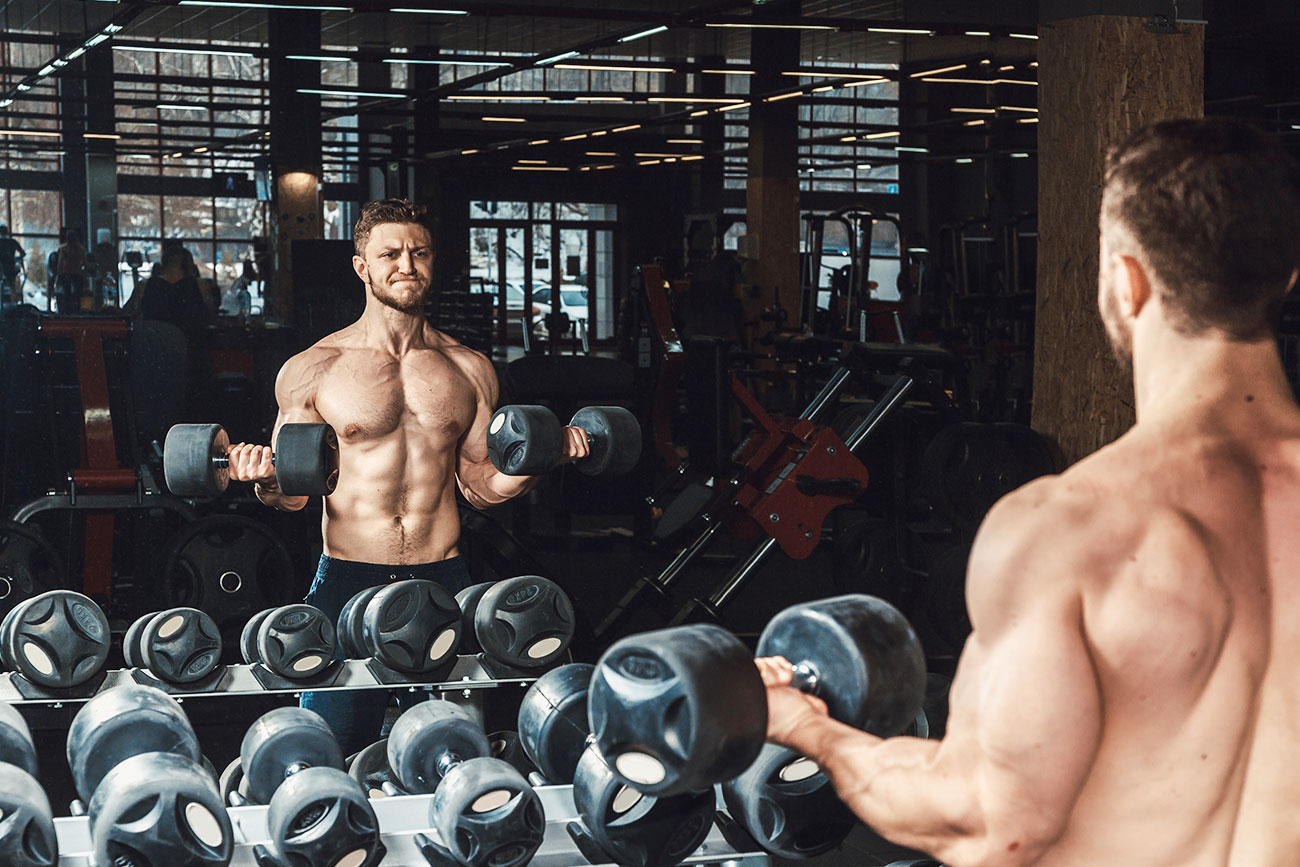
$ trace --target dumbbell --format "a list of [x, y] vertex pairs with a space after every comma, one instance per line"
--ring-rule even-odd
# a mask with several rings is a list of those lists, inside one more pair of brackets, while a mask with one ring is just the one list
[[[165, 483], [172, 494], [182, 497], [217, 496], [224, 493], [229, 484], [229, 436], [219, 424], [179, 424], [171, 427], [165, 437], [163, 458]], [[339, 467], [337, 435], [327, 423], [292, 423], [282, 425], [277, 434], [273, 459], [278, 487], [282, 493], [292, 496], [330, 495], [337, 486]]]
[[107, 660], [110, 644], [109, 623], [99, 606], [86, 596], [69, 590], [53, 590], [28, 599], [11, 609], [0, 624], [0, 661], [36, 685], [52, 688], [71, 688], [89, 681], [102, 671]]
[[[538, 405], [508, 405], [497, 410], [490, 420], [487, 437], [488, 452], [493, 465], [503, 474], [515, 476], [541, 475], [559, 466], [563, 451], [564, 430], [555, 414], [549, 408]], [[589, 454], [573, 464], [583, 473], [589, 475], [619, 475], [627, 473], [639, 462], [642, 446], [641, 427], [635, 416], [625, 408], [614, 406], [591, 406], [578, 410], [568, 425], [582, 429], [587, 435]]]
[[[372, 800], [387, 797], [397, 791], [395, 777], [388, 763], [387, 750], [387, 737], [371, 744], [348, 759], [346, 764], [349, 775], [360, 784]], [[490, 757], [504, 761], [526, 778], [537, 770], [524, 752], [518, 733], [514, 731], [498, 731], [488, 735]]]
[[500, 581], [473, 585], [458, 592], [455, 597], [461, 611], [461, 648], [470, 653], [481, 651], [496, 661], [515, 668], [530, 670], [545, 668], [559, 660], [567, 649], [574, 633], [574, 610], [571, 600], [557, 584], [540, 576], [526, 575]]
[[254, 615], [245, 625], [240, 637], [241, 656], [247, 664], [260, 663], [273, 673], [287, 679], [296, 680], [310, 678], [322, 672], [332, 661], [335, 648], [335, 630], [327, 615], [311, 605], [294, 604], [264, 610]]
[[0, 849], [7, 867], [52, 867], [58, 863], [59, 855], [52, 811], [46, 794], [36, 778], [37, 768], [36, 754], [28, 726], [18, 711], [7, 703], [0, 702]]
[[[765, 741], [767, 722], [766, 689], [744, 643], [718, 625], [699, 624], [634, 635], [614, 643], [598, 661], [589, 694], [590, 725], [597, 745], [616, 773], [631, 786], [652, 795], [693, 790], [738, 776], [755, 761]], [[883, 737], [899, 734], [914, 720], [923, 697], [925, 680], [924, 655], [914, 630], [899, 611], [881, 599], [865, 595], [848, 595], [792, 606], [774, 616], [760, 636], [757, 652], [760, 657], [782, 656], [794, 664], [794, 686], [825, 701], [832, 718]]]
[[131, 684], [103, 691], [86, 703], [74, 718], [67, 734], [66, 752], [76, 791], [89, 812], [93, 867], [110, 867], [117, 864], [166, 864], [175, 867], [204, 867], [229, 864], [233, 849], [232, 827], [211, 773], [204, 767], [196, 735], [176, 700], [156, 688]]
[[349, 867], [372, 867], [382, 860], [387, 852], [381, 841], [378, 821], [363, 787], [345, 772], [343, 758], [337, 740], [321, 716], [307, 709], [284, 706], [268, 712], [252, 723], [241, 742], [239, 763], [243, 773], [241, 786], [252, 803], [269, 804], [267, 816], [270, 850], [259, 847], [254, 850], [262, 867], [297, 867], [301, 865], [345, 865]]
[[214, 620], [204, 612], [194, 608], [178, 607], [142, 615], [132, 623], [123, 637], [123, 653], [127, 667], [146, 669], [161, 680], [176, 684], [185, 684], [200, 680], [213, 672], [220, 662], [222, 647], [221, 633]]
[[452, 595], [435, 582], [422, 579], [409, 579], [366, 589], [350, 598], [341, 611], [337, 624], [338, 641], [343, 654], [349, 658], [372, 657], [392, 670], [418, 676], [431, 676], [454, 662], [461, 634], [461, 611]]
[[540, 799], [520, 773], [504, 761], [490, 758], [491, 748], [484, 731], [465, 710], [445, 700], [429, 700], [413, 706], [396, 719], [387, 742], [388, 763], [400, 787], [408, 793], [433, 793], [429, 822], [437, 839], [417, 836], [416, 840], [432, 864], [440, 855], [471, 867], [514, 867], [528, 863], [543, 841], [545, 819]]
[[568, 664], [544, 673], [533, 683], [521, 702], [518, 721], [520, 743], [545, 783], [573, 783], [573, 797], [583, 824], [569, 824], [569, 834], [591, 863], [615, 863], [629, 867], [667, 867], [680, 862], [698, 848], [709, 832], [716, 800], [712, 788], [664, 797], [646, 796], [624, 785], [613, 775], [598, 752], [586, 742], [589, 735], [587, 697], [594, 666], [587, 664]]

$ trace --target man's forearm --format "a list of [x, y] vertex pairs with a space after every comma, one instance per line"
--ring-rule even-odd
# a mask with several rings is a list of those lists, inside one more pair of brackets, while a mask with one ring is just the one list
[[800, 727], [786, 743], [818, 764], [831, 779], [839, 795], [855, 814], [878, 833], [896, 843], [930, 853], [955, 865], [982, 862], [982, 830], [969, 775], [945, 772], [937, 760], [941, 744], [937, 741], [902, 737], [883, 740], [823, 716]]
[[305, 496], [291, 496], [283, 494], [274, 481], [254, 483], [254, 494], [263, 504], [282, 511], [297, 511], [304, 508], [309, 498]]
[[462, 492], [469, 503], [476, 508], [482, 508], [503, 503], [532, 489], [540, 480], [541, 476], [513, 476], [502, 473], [489, 463], [486, 468], [460, 475], [458, 479]]

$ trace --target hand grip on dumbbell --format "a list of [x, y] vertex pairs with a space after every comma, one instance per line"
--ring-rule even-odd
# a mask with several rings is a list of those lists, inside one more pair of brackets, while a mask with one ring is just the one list
[[[563, 458], [564, 427], [549, 408], [537, 405], [509, 405], [500, 408], [492, 415], [487, 436], [487, 445], [491, 462], [503, 474], [514, 476], [541, 475], [559, 466]], [[588, 456], [575, 460], [574, 465], [586, 475], [618, 475], [627, 473], [639, 462], [642, 446], [641, 428], [634, 415], [622, 406], [590, 406], [577, 411], [568, 426], [585, 431], [589, 452]]]
[[[662, 630], [624, 638], [610, 647], [598, 662], [588, 699], [591, 730], [611, 769], [632, 787], [649, 794], [662, 795], [689, 791], [736, 777], [754, 762], [766, 739], [768, 698], [760, 673], [743, 642], [719, 626], [703, 624]], [[924, 694], [925, 658], [915, 633], [903, 615], [885, 601], [867, 595], [849, 595], [793, 606], [774, 617], [760, 637], [757, 650], [759, 657], [783, 656], [800, 672], [793, 685], [824, 700], [832, 718], [883, 737], [899, 734], [914, 720]]]
[[[216, 496], [224, 493], [230, 482], [230, 441], [225, 429], [215, 424], [179, 424], [169, 429], [164, 442], [164, 475], [168, 489], [177, 496]], [[277, 485], [282, 493], [292, 496], [328, 495], [334, 491], [338, 481], [339, 465], [337, 437], [331, 425], [320, 423], [283, 424], [279, 430], [273, 460]]]

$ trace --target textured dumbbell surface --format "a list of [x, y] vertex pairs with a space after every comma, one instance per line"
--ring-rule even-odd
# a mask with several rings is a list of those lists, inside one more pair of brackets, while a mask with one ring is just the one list
[[17, 709], [0, 701], [0, 850], [8, 867], [50, 867], [58, 862], [58, 849], [51, 808], [46, 794], [36, 779], [37, 767], [35, 750], [27, 724]]
[[384, 850], [381, 844], [378, 820], [362, 787], [344, 771], [329, 767], [311, 767], [295, 773], [282, 783], [271, 797], [267, 818], [272, 849], [283, 863], [289, 865], [330, 865], [334, 867], [373, 867], [383, 858]]
[[573, 781], [575, 769], [584, 750], [589, 732], [587, 704], [588, 690], [594, 669], [594, 665], [574, 663], [554, 669], [540, 676], [528, 690], [521, 701], [518, 720], [520, 742], [527, 756], [546, 780], [553, 783], [569, 783]]
[[333, 768], [341, 771], [344, 766], [342, 752], [331, 730], [319, 715], [305, 708], [286, 707], [275, 709], [263, 715], [250, 726], [241, 742], [240, 757], [248, 796], [254, 803], [267, 804], [279, 786], [296, 770], [308, 768]]
[[369, 601], [378, 593], [382, 586], [375, 586], [361, 591], [353, 596], [344, 604], [336, 624], [336, 640], [345, 657], [352, 659], [361, 659], [368, 656], [362, 633], [362, 619]]
[[563, 427], [550, 408], [538, 405], [508, 405], [496, 410], [489, 423], [487, 446], [490, 460], [501, 473], [514, 476], [543, 475], [557, 466], [563, 454]]
[[34, 597], [12, 610], [6, 619], [3, 634], [6, 661], [19, 673], [33, 683], [49, 688], [70, 688], [84, 683], [95, 676], [103, 669], [109, 653], [110, 637], [108, 621], [99, 606], [82, 594], [67, 590], [55, 590]]
[[570, 426], [584, 430], [588, 436], [589, 455], [575, 462], [575, 466], [585, 474], [594, 476], [603, 475], [623, 475], [633, 469], [639, 461], [642, 449], [642, 432], [636, 417], [624, 407], [612, 406], [590, 406], [579, 410], [570, 421]]
[[433, 674], [453, 661], [459, 640], [461, 613], [454, 596], [433, 581], [411, 579], [387, 585], [380, 589], [366, 605], [362, 619], [362, 635], [364, 647], [370, 655], [393, 670], [416, 675]]
[[455, 859], [468, 867], [513, 867], [528, 864], [542, 843], [545, 831], [545, 817], [539, 797], [519, 772], [501, 760], [485, 757], [467, 760], [451, 768], [434, 794], [430, 812], [430, 823]]
[[484, 591], [475, 604], [473, 622], [477, 643], [487, 655], [498, 661], [515, 668], [536, 669], [548, 667], [560, 659], [568, 648], [574, 634], [574, 609], [568, 595], [555, 583], [540, 576], [526, 575], [498, 582]]
[[158, 612], [132, 624], [124, 639], [124, 654], [129, 665], [146, 668], [161, 680], [178, 684], [191, 683], [211, 674], [219, 664], [222, 647], [220, 631], [213, 619], [199, 609], [180, 607]]
[[323, 612], [313, 606], [295, 603], [275, 609], [260, 620], [256, 632], [257, 659], [268, 669], [279, 676], [291, 679], [306, 679], [318, 674], [326, 668], [332, 660], [335, 648], [334, 626]]

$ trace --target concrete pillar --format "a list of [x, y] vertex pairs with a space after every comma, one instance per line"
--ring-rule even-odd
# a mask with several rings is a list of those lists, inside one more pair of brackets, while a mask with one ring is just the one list
[[[759, 290], [742, 299], [743, 316], [746, 321], [755, 321], [762, 309], [773, 304], [775, 291], [793, 320], [798, 314], [800, 280], [798, 247], [800, 230], [798, 164], [798, 100], [790, 99], [769, 103], [755, 101], [749, 110], [748, 180], [746, 190], [746, 226], [748, 253], [756, 260], [749, 271], [747, 283]], [[797, 80], [780, 74], [799, 67], [800, 31], [779, 29], [754, 29], [751, 36], [751, 55], [760, 66], [751, 80], [751, 94], [763, 94], [794, 86]], [[801, 0], [786, 0], [754, 7], [753, 17], [797, 17], [800, 13]], [[754, 337], [770, 329], [766, 322], [750, 332]]]
[[271, 230], [275, 259], [275, 274], [268, 305], [283, 317], [290, 317], [292, 310], [292, 240], [323, 239], [323, 218], [319, 187], [321, 179], [321, 111], [319, 95], [297, 93], [299, 88], [320, 88], [319, 64], [315, 61], [287, 60], [286, 55], [320, 53], [320, 12], [294, 10], [268, 12], [268, 42], [272, 52], [269, 66], [271, 119], [270, 156], [274, 175]]
[[1174, 34], [1148, 29], [1149, 17], [1092, 14], [1044, 21], [1039, 30], [1039, 234], [1032, 426], [1056, 441], [1068, 462], [1076, 461], [1122, 435], [1135, 422], [1131, 383], [1112, 357], [1097, 310], [1099, 250], [1098, 223], [1106, 152], [1135, 129], [1162, 119], [1203, 115], [1204, 25], [1180, 24]]

